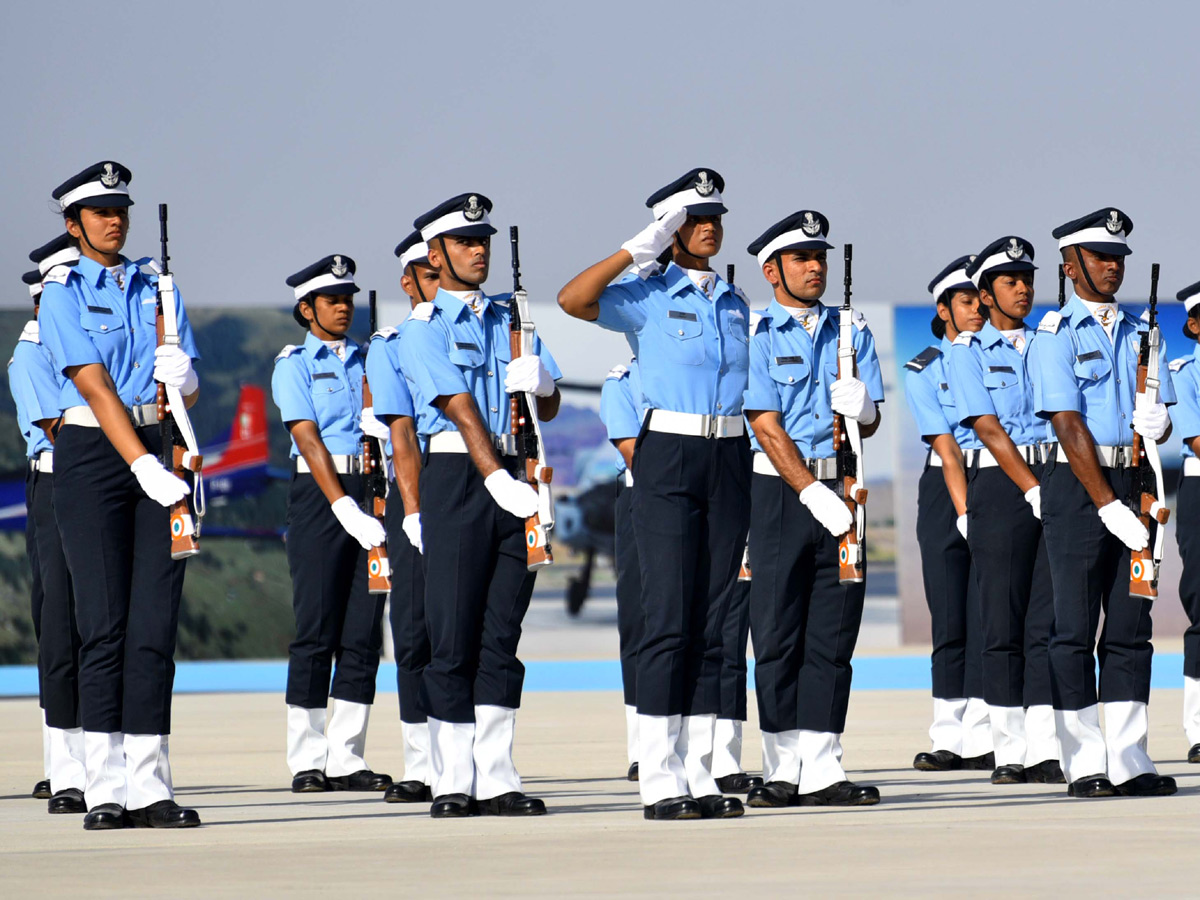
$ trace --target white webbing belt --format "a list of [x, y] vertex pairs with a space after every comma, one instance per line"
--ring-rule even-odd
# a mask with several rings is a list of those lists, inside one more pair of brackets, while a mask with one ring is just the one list
[[[1128, 445], [1111, 446], [1105, 445], [1095, 445], [1096, 454], [1101, 467], [1112, 468], [1124, 468], [1134, 464], [1132, 447]], [[1061, 445], [1057, 446], [1056, 458], [1059, 463], [1069, 463], [1066, 452]]]
[[[837, 478], [836, 465], [836, 458], [808, 459], [801, 459], [802, 463], [817, 480], [828, 480]], [[765, 452], [756, 451], [753, 455], [753, 473], [778, 477], [778, 473], [775, 467]]]
[[30, 469], [41, 473], [53, 473], [53, 450], [43, 450], [33, 457], [29, 459]]
[[649, 431], [707, 438], [720, 438], [737, 437], [745, 434], [745, 422], [741, 416], [717, 416], [702, 414], [691, 414], [659, 409], [649, 411]]
[[[73, 425], [96, 428], [100, 427], [99, 422], [89, 405], [69, 407], [63, 412], [62, 423], [66, 425]], [[135, 427], [144, 427], [158, 423], [157, 405], [152, 403], [126, 409], [132, 423]]]
[[[336, 473], [344, 475], [357, 474], [361, 471], [360, 457], [356, 454], [330, 454]], [[311, 474], [311, 467], [303, 455], [296, 457], [296, 468], [299, 473]]]
[[[967, 451], [967, 466], [975, 465], [981, 468], [998, 467], [999, 463], [989, 449], [983, 448], [973, 451]], [[1039, 465], [1043, 460], [1041, 449], [1041, 445], [1016, 445], [1018, 453], [1028, 465]]]
[[1189, 477], [1200, 476], [1200, 458], [1192, 457], [1186, 457], [1183, 462], [1183, 477]]
[[[446, 453], [467, 454], [468, 450], [460, 432], [456, 431], [444, 431], [430, 435], [427, 446], [430, 453]], [[516, 456], [516, 440], [514, 435], [491, 435], [493, 445], [499, 454], [506, 456]]]

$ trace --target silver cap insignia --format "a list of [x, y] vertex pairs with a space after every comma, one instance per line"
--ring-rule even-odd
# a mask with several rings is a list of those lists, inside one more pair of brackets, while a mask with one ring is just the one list
[[108, 188], [113, 188], [120, 182], [120, 174], [114, 170], [113, 163], [105, 163], [103, 172], [100, 176], [100, 180], [103, 185]]
[[1019, 260], [1025, 256], [1025, 247], [1015, 238], [1010, 238], [1008, 246], [1006, 248], [1006, 253], [1009, 258], [1014, 261]]
[[468, 200], [463, 212], [465, 218], [469, 221], [475, 222], [481, 219], [484, 215], [486, 211], [479, 203], [477, 196], [471, 195]]
[[330, 273], [337, 278], [342, 278], [348, 273], [348, 267], [342, 260], [341, 255], [334, 255], [333, 262], [330, 267]]
[[1105, 223], [1106, 230], [1111, 234], [1115, 235], [1124, 230], [1124, 224], [1117, 210], [1111, 210], [1108, 218]]
[[812, 237], [818, 236], [821, 232], [821, 224], [814, 216], [811, 211], [805, 213], [803, 221], [801, 225], [801, 229], [807, 236]]
[[708, 197], [715, 191], [715, 183], [709, 180], [708, 175], [706, 171], [700, 171], [695, 188], [696, 192], [702, 197]]

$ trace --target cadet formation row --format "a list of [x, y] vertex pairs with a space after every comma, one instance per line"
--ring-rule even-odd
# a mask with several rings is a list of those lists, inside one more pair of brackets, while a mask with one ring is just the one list
[[[626, 465], [617, 506], [618, 608], [630, 768], [648, 819], [733, 818], [749, 807], [877, 804], [879, 790], [847, 779], [841, 745], [863, 603], [861, 441], [877, 431], [884, 391], [868, 323], [845, 305], [825, 306], [829, 220], [809, 209], [785, 217], [749, 246], [773, 299], [761, 314], [709, 264], [721, 247], [724, 179], [711, 169], [694, 169], [650, 196], [651, 224], [563, 287], [557, 301], [566, 314], [626, 335], [636, 358], [608, 374], [601, 415]], [[276, 357], [272, 393], [292, 438], [287, 544], [296, 619], [286, 687], [286, 757], [294, 791], [381, 790], [388, 801], [429, 803], [433, 817], [544, 814], [543, 801], [525, 794], [511, 755], [524, 675], [517, 644], [535, 580], [536, 518], [550, 519], [532, 425], [557, 414], [559, 366], [526, 323], [522, 344], [509, 331], [525, 297], [483, 292], [491, 259], [490, 200], [464, 193], [419, 216], [396, 252], [412, 315], [360, 347], [347, 338], [357, 286], [353, 259], [332, 254], [288, 278], [304, 340]], [[1107, 208], [1053, 230], [1072, 290], [1035, 330], [1025, 322], [1034, 298], [1034, 247], [1009, 235], [947, 265], [930, 284], [938, 343], [908, 363], [907, 396], [930, 454], [920, 482], [918, 526], [934, 642], [932, 750], [913, 761], [918, 770], [992, 769], [992, 783], [1065, 782], [1072, 797], [1173, 794], [1175, 781], [1157, 774], [1146, 748], [1151, 658], [1150, 604], [1130, 570], [1143, 555], [1144, 588], [1157, 573], [1148, 545], [1161, 549], [1161, 488], [1136, 512], [1126, 502], [1173, 418], [1185, 439], [1185, 477], [1200, 473], [1191, 442], [1200, 434], [1200, 369], [1191, 355], [1158, 369], [1161, 345], [1135, 398], [1139, 353], [1157, 330], [1117, 307], [1132, 221]], [[195, 826], [199, 815], [174, 803], [168, 749], [178, 607], [195, 514], [188, 408], [198, 396], [195, 340], [165, 263], [126, 259], [130, 170], [104, 161], [55, 189], [66, 232], [31, 255], [39, 269], [26, 275], [39, 316], [22, 333], [9, 371], [30, 461], [27, 495], [48, 780], [36, 789], [56, 813], [85, 813], [85, 829]], [[371, 590], [389, 579], [405, 765], [404, 781], [371, 771], [363, 755], [380, 651], [384, 594]], [[1184, 601], [1190, 614], [1185, 697], [1188, 740], [1200, 746], [1199, 478], [1184, 477], [1179, 496]], [[748, 631], [754, 645], [763, 778], [747, 776], [740, 764]], [[379, 470], [363, 435], [384, 447], [391, 477], [384, 521], [357, 502]], [[1200, 284], [1186, 291], [1188, 339], [1200, 332]], [[1102, 607], [1099, 690], [1093, 655]]]

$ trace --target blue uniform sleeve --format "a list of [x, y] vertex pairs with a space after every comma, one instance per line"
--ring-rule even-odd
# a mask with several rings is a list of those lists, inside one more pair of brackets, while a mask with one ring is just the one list
[[647, 319], [647, 312], [644, 302], [651, 292], [648, 282], [637, 277], [610, 285], [604, 290], [599, 299], [599, 313], [596, 323], [608, 330], [625, 333], [635, 333], [641, 330]]
[[1169, 406], [1177, 404], [1178, 400], [1174, 384], [1173, 374], [1170, 370], [1168, 361], [1166, 339], [1161, 341], [1159, 354], [1160, 362], [1159, 373], [1160, 383], [1160, 401]]
[[413, 401], [405, 379], [396, 362], [394, 351], [396, 339], [389, 340], [376, 336], [371, 342], [366, 364], [366, 373], [372, 396], [373, 409], [376, 416], [401, 416], [414, 417]]
[[631, 378], [627, 375], [620, 378], [607, 378], [601, 389], [600, 416], [606, 428], [608, 439], [614, 441], [638, 436], [641, 426], [640, 401], [633, 396]]
[[1082, 412], [1081, 397], [1074, 370], [1074, 350], [1065, 323], [1056, 333], [1042, 332], [1035, 334], [1028, 347], [1027, 371], [1033, 384], [1034, 410], [1038, 416], [1048, 419], [1058, 412], [1067, 411]]
[[298, 352], [290, 356], [277, 359], [272, 378], [272, 395], [285, 425], [292, 422], [306, 420], [319, 424], [317, 413], [312, 400], [311, 380]]
[[461, 369], [450, 360], [443, 333], [439, 327], [432, 322], [412, 321], [407, 323], [399, 343], [398, 352], [401, 367], [412, 380], [423, 402], [432, 404], [437, 397], [471, 392], [469, 386]]
[[15, 401], [25, 412], [31, 423], [57, 418], [61, 412], [59, 397], [60, 387], [47, 352], [40, 346], [30, 342], [20, 341], [14, 351], [13, 364], [9, 369], [10, 387]]
[[68, 286], [52, 282], [46, 285], [41, 298], [39, 317], [41, 340], [50, 352], [56, 371], [65, 374], [66, 368], [104, 362], [101, 354], [82, 326], [77, 299]]
[[869, 396], [877, 403], [885, 401], [881, 370], [872, 334], [868, 328], [859, 328], [855, 326], [855, 333], [853, 343], [855, 348], [859, 379], [866, 384]]
[[919, 433], [923, 437], [932, 437], [943, 434], [953, 434], [951, 424], [947, 422], [932, 379], [928, 370], [917, 372], [906, 371], [905, 392], [907, 402], [917, 424]]
[[1172, 374], [1177, 376], [1179, 384], [1176, 403], [1170, 414], [1175, 433], [1186, 442], [1200, 435], [1200, 384], [1196, 377], [1197, 372], [1196, 363], [1189, 363], [1180, 371]]
[[769, 328], [760, 326], [750, 340], [750, 357], [748, 371], [748, 387], [744, 395], [743, 408], [748, 411], [782, 411], [779, 392], [770, 374], [770, 363], [771, 341]]
[[984, 381], [983, 365], [978, 348], [974, 345], [956, 344], [951, 347], [947, 362], [947, 378], [960, 423], [965, 423], [967, 419], [985, 415], [998, 415]]

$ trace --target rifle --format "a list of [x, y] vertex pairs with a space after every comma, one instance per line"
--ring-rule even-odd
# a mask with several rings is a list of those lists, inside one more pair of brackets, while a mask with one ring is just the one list
[[1066, 302], [1065, 293], [1065, 283], [1066, 281], [1065, 270], [1061, 262], [1058, 267], [1058, 305], [1059, 309], [1063, 308]]
[[[383, 523], [386, 508], [387, 478], [380, 441], [364, 432], [361, 437], [361, 467], [363, 475], [363, 497], [359, 505], [363, 511]], [[390, 592], [390, 565], [386, 542], [369, 550], [367, 555], [368, 573], [368, 592], [375, 594]], [[370, 334], [374, 335], [377, 325], [376, 291], [371, 289], [368, 293]], [[364, 368], [362, 387], [362, 402], [364, 409], [373, 407], [373, 400]]]
[[[862, 441], [858, 421], [835, 414], [833, 426], [833, 444], [836, 455], [836, 473], [839, 494], [854, 517], [855, 526], [839, 540], [839, 583], [863, 583], [865, 576], [865, 506], [867, 495], [862, 469]], [[853, 310], [851, 305], [852, 263], [852, 244], [845, 244], [844, 300], [839, 316], [838, 361], [838, 379], [857, 376], [856, 355], [853, 344], [852, 328]]]
[[[1163, 553], [1165, 527], [1170, 513], [1161, 500], [1165, 495], [1163, 472], [1157, 445], [1154, 441], [1144, 440], [1135, 430], [1132, 443], [1134, 468], [1129, 504], [1144, 526], [1149, 530], [1151, 519], [1156, 523], [1152, 545], [1146, 549], [1131, 552], [1130, 569], [1130, 594], [1152, 600], [1158, 597], [1158, 581]], [[1159, 354], [1161, 335], [1157, 320], [1157, 289], [1159, 274], [1159, 263], [1152, 264], [1148, 329], [1141, 335], [1137, 373], [1137, 396], [1145, 395], [1151, 404], [1159, 402]]]
[[[553, 500], [550, 486], [554, 470], [545, 464], [544, 446], [536, 413], [538, 399], [529, 392], [511, 394], [511, 430], [515, 437], [519, 464], [518, 478], [535, 487], [539, 497], [539, 512], [525, 521], [525, 532], [527, 552], [527, 568], [531, 571], [553, 564], [553, 559], [549, 536], [554, 524]], [[513, 359], [532, 353], [535, 327], [529, 315], [527, 295], [520, 283], [519, 244], [518, 226], [510, 226], [513, 281], [513, 293], [510, 308], [510, 348]]]
[[[738, 581], [749, 582], [752, 580], [752, 572], [749, 557], [749, 548], [747, 543], [743, 555], [738, 575]], [[735, 265], [731, 263], [727, 265], [726, 280], [731, 290], [734, 286]]]

